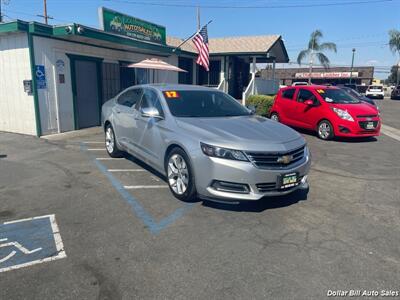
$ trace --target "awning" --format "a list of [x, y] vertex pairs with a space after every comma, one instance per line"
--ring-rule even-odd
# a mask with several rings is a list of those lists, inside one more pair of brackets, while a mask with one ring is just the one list
[[146, 59], [137, 63], [133, 63], [128, 65], [127, 67], [134, 68], [150, 69], [157, 70], [173, 71], [178, 72], [187, 72], [187, 71], [173, 65], [167, 63], [159, 59], [153, 58], [149, 59]]

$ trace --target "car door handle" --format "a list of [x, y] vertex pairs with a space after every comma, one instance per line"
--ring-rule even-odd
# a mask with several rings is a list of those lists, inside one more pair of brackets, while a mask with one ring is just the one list
[[116, 113], [119, 114], [122, 112], [117, 110]]

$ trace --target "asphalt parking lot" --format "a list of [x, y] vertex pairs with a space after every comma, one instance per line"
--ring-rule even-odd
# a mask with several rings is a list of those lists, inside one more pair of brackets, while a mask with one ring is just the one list
[[[309, 143], [313, 157], [309, 193], [298, 192], [284, 197], [265, 198], [260, 201], [230, 205], [210, 202], [183, 203], [173, 197], [161, 176], [130, 156], [120, 159], [112, 159], [107, 156], [102, 143], [103, 135], [99, 127], [76, 134], [68, 134], [49, 140], [7, 133], [0, 134], [0, 299], [94, 299], [226, 299], [323, 299], [329, 290], [400, 290], [400, 141], [395, 138], [400, 132], [400, 101], [385, 100], [379, 102], [387, 132], [376, 139], [350, 141], [346, 140], [325, 142], [308, 133], [302, 132]], [[44, 257], [35, 257], [35, 263], [30, 264], [17, 255], [13, 258], [15, 265], [26, 263], [24, 267], [12, 269], [4, 258], [9, 252], [1, 241], [11, 231], [9, 221], [28, 219], [18, 230], [17, 238], [22, 248], [31, 252], [41, 247], [33, 242], [31, 237], [50, 229], [42, 238], [50, 256], [58, 254], [57, 259], [46, 261]], [[47, 224], [46, 218], [29, 220], [40, 216], [51, 216]]]

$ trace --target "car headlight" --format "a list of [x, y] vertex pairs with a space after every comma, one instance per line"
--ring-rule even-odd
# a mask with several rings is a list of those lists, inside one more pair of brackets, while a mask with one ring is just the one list
[[338, 108], [333, 107], [332, 110], [342, 119], [350, 121], [354, 121], [354, 120], [350, 114], [349, 114], [347, 110], [343, 110]]
[[203, 153], [208, 156], [221, 158], [235, 160], [244, 161], [248, 161], [247, 157], [245, 155], [242, 151], [224, 148], [221, 147], [208, 145], [209, 144], [200, 143]]

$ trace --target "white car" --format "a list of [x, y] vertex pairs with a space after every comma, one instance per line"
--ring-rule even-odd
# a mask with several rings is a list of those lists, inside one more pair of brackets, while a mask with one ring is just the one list
[[294, 86], [305, 86], [309, 84], [306, 82], [295, 82], [291, 85]]
[[370, 98], [375, 98], [384, 99], [384, 90], [383, 85], [370, 85], [366, 91], [365, 95]]

